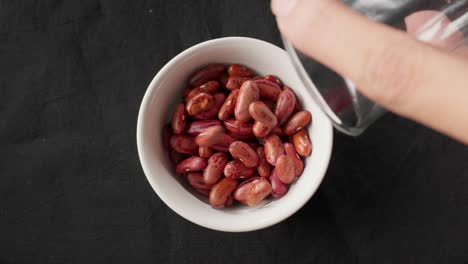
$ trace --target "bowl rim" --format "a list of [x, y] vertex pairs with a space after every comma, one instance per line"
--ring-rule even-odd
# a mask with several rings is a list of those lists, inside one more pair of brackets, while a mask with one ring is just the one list
[[250, 223], [247, 225], [239, 225], [236, 227], [225, 227], [205, 222], [200, 221], [194, 217], [189, 213], [182, 212], [171, 200], [167, 195], [158, 188], [156, 183], [149, 176], [150, 172], [145, 160], [143, 150], [143, 122], [145, 114], [149, 105], [151, 95], [157, 84], [160, 80], [171, 68], [188, 55], [198, 50], [214, 44], [220, 44], [226, 42], [235, 42], [237, 41], [252, 42], [263, 45], [271, 46], [282, 51], [287, 54], [285, 50], [271, 43], [258, 39], [247, 37], [225, 37], [208, 40], [197, 44], [184, 50], [168, 61], [156, 74], [148, 86], [143, 96], [139, 109], [137, 121], [137, 129], [136, 133], [137, 149], [140, 163], [146, 178], [153, 190], [164, 203], [167, 206], [183, 218], [193, 223], [213, 230], [227, 232], [249, 232], [265, 228], [276, 224], [288, 218], [302, 208], [313, 196], [321, 184], [328, 168], [333, 147], [333, 127], [328, 118], [326, 123], [322, 124], [323, 128], [328, 135], [329, 142], [324, 142], [324, 144], [329, 145], [321, 155], [326, 165], [322, 166], [317, 177], [318, 184], [311, 187], [310, 195], [307, 195], [305, 199], [298, 201], [296, 205], [286, 208], [283, 213], [275, 218], [271, 218], [267, 221], [260, 221], [256, 223]]

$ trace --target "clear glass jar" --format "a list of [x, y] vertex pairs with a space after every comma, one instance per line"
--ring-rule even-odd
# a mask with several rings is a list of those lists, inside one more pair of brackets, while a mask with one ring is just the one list
[[[292, 60], [297, 72], [317, 103], [327, 115], [338, 130], [349, 135], [356, 136], [360, 134], [375, 121], [385, 113], [384, 109], [361, 94], [351, 80], [344, 78], [321, 64], [306, 56], [296, 49], [292, 45], [287, 39], [283, 38], [284, 45]], [[372, 19], [400, 29], [405, 29], [405, 18], [415, 12], [431, 10], [436, 12], [429, 12], [430, 16], [414, 33], [419, 40], [427, 42], [443, 42], [449, 39], [453, 39], [448, 46], [445, 42], [444, 49], [452, 51], [466, 44], [466, 35], [468, 31], [468, 0], [344, 0], [342, 1], [356, 11], [361, 13]]]

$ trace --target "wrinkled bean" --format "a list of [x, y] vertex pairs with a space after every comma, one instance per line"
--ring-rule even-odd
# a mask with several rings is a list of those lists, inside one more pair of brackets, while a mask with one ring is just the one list
[[234, 199], [250, 206], [256, 206], [268, 196], [270, 195], [271, 191], [271, 186], [269, 182], [265, 179], [260, 177], [256, 177], [248, 180], [239, 185], [234, 192]]
[[193, 74], [190, 78], [189, 82], [190, 86], [195, 87], [196, 87], [205, 83], [212, 80], [215, 80], [221, 77], [225, 70], [224, 65], [218, 64], [213, 64], [205, 67], [199, 70]]
[[237, 187], [239, 183], [235, 180], [224, 178], [212, 187], [210, 193], [209, 198], [210, 204], [214, 207], [223, 207], [231, 194]]
[[241, 122], [248, 122], [251, 118], [248, 109], [250, 104], [258, 100], [259, 96], [258, 86], [252, 81], [246, 81], [241, 86], [237, 102], [235, 108], [234, 113], [237, 120]]
[[192, 97], [187, 101], [186, 108], [186, 112], [191, 116], [195, 116], [200, 114], [208, 110], [213, 108], [214, 104], [214, 99], [212, 95], [207, 93], [198, 93]]
[[243, 163], [246, 167], [252, 168], [257, 167], [259, 162], [258, 157], [256, 153], [249, 145], [244, 142], [240, 141], [234, 141], [229, 147], [229, 151], [231, 154], [233, 158], [237, 159]]
[[219, 152], [213, 155], [209, 158], [208, 163], [204, 171], [203, 175], [203, 179], [206, 184], [215, 184], [222, 176], [226, 165], [229, 161], [229, 158], [225, 153]]
[[217, 93], [213, 95], [214, 101], [213, 107], [204, 112], [195, 116], [195, 118], [205, 120], [212, 119], [217, 115], [219, 111], [226, 99], [226, 95], [222, 93]]
[[292, 136], [292, 140], [295, 147], [297, 153], [302, 156], [305, 157], [310, 155], [312, 151], [312, 144], [309, 138], [308, 134], [307, 129], [302, 129], [296, 133]]
[[235, 179], [246, 179], [252, 177], [254, 173], [254, 169], [246, 167], [243, 163], [238, 160], [233, 160], [226, 164], [225, 168], [224, 169], [224, 174], [226, 178]]

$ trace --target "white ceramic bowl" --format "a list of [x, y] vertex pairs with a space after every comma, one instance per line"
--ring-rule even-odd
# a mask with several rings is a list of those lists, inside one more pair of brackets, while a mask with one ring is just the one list
[[[215, 230], [234, 232], [252, 231], [270, 226], [284, 220], [302, 207], [314, 194], [321, 182], [328, 166], [332, 147], [332, 127], [330, 122], [315, 103], [302, 84], [294, 69], [286, 52], [278, 47], [260, 40], [241, 37], [230, 37], [207, 41], [192, 47], [179, 54], [165, 65], [154, 78], [150, 84], [143, 99], [139, 112], [137, 128], [137, 143], [140, 160], [145, 174], [152, 187], [157, 194], [170, 208], [183, 217], [196, 224]], [[290, 187], [289, 192], [282, 199], [274, 200], [252, 208], [241, 205], [222, 210], [213, 209], [205, 198], [193, 192], [181, 176], [175, 174], [167, 152], [162, 143], [162, 129], [164, 124], [168, 122], [172, 108], [179, 96], [185, 82], [193, 71], [203, 66], [212, 63], [239, 63], [249, 67], [261, 75], [274, 74], [295, 91], [301, 101], [303, 107], [311, 112], [313, 117], [313, 124], [309, 131], [313, 146], [312, 156], [306, 158], [304, 174], [294, 183]]]

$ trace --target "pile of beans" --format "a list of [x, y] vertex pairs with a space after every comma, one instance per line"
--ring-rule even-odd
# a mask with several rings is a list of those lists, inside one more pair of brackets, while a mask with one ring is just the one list
[[278, 78], [272, 75], [264, 77], [255, 76], [254, 72], [243, 65], [235, 64], [229, 65], [213, 64], [200, 69], [191, 76], [186, 87], [182, 93], [182, 102], [178, 103], [172, 115], [171, 123], [164, 127], [164, 142], [169, 151], [170, 159], [174, 163], [176, 173], [184, 175], [189, 184], [199, 193], [208, 197], [211, 205], [216, 208], [223, 208], [231, 206], [234, 200], [250, 206], [257, 205], [269, 196], [279, 199], [287, 193], [289, 184], [302, 174], [305, 165], [301, 158], [311, 154], [312, 146], [306, 129], [311, 120], [311, 113], [301, 110], [300, 104], [291, 88], [284, 86]]

